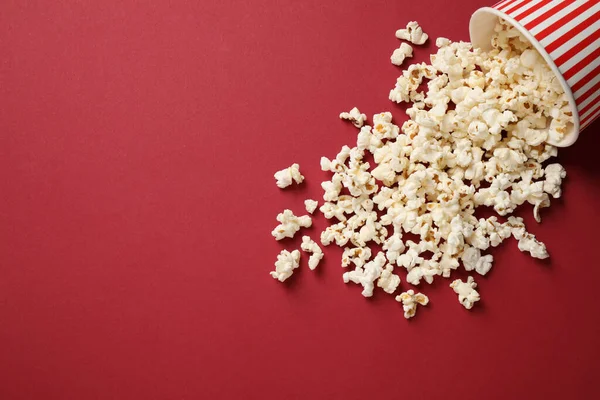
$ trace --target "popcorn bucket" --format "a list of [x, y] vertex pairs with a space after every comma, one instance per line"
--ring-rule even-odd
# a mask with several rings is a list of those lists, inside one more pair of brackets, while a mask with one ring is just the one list
[[600, 0], [503, 0], [491, 7], [480, 8], [472, 15], [469, 26], [471, 41], [474, 46], [487, 50], [491, 49], [491, 39], [494, 29], [496, 19], [501, 18], [519, 30], [523, 36], [529, 40], [552, 69], [561, 83], [569, 100], [573, 115], [573, 122], [560, 142], [551, 144], [562, 147], [570, 146], [575, 142], [580, 132], [590, 125], [600, 114]]

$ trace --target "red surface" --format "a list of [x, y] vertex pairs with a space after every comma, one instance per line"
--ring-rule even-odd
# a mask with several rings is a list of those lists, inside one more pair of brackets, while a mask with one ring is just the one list
[[[488, 277], [478, 279], [483, 302], [471, 312], [462, 309], [445, 279], [423, 288], [432, 301], [410, 321], [403, 319], [401, 306], [380, 290], [370, 301], [361, 297], [359, 286], [342, 284], [339, 248], [329, 248], [319, 271], [310, 272], [305, 263], [285, 285], [268, 276], [280, 248], [293, 249], [299, 241], [276, 243], [270, 235], [277, 213], [287, 206], [300, 213], [304, 198], [320, 196], [319, 183], [328, 175], [318, 169], [319, 156], [336, 154], [341, 145], [355, 141], [355, 129], [337, 119], [337, 114], [356, 105], [368, 115], [390, 109], [401, 123], [402, 109], [386, 99], [399, 71], [388, 59], [398, 42], [393, 31], [416, 18], [430, 35], [466, 40], [470, 12], [494, 1], [430, 2], [313, 0], [301, 2], [259, 1], [123, 1], [115, 2], [61, 1], [31, 2], [3, 0], [0, 9], [0, 399], [392, 399], [543, 399], [598, 398], [600, 311], [597, 225], [600, 125], [591, 126], [575, 146], [560, 152], [569, 174], [562, 199], [543, 212], [544, 223], [538, 226], [524, 209], [531, 230], [549, 245], [551, 262], [538, 262], [519, 252], [513, 240], [493, 252], [497, 262]], [[307, 181], [299, 189], [279, 191], [271, 174], [293, 162], [299, 162]], [[425, 60], [432, 45], [416, 50], [416, 61]], [[320, 215], [311, 236], [327, 225]]]

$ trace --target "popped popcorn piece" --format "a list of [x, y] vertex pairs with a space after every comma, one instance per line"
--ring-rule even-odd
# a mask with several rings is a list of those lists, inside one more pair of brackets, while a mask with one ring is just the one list
[[391, 294], [396, 290], [401, 281], [400, 277], [393, 273], [393, 267], [391, 264], [387, 264], [387, 266], [383, 270], [377, 282], [377, 286], [383, 289], [386, 293]]
[[284, 238], [290, 238], [294, 237], [295, 233], [301, 229], [302, 227], [307, 228], [312, 225], [312, 220], [309, 215], [299, 216], [300, 217], [295, 216], [291, 210], [285, 209], [282, 213], [278, 214], [277, 219], [280, 223], [271, 233], [276, 239], [276, 240], [280, 240]]
[[493, 260], [493, 256], [489, 255], [481, 256], [481, 253], [480, 249], [473, 247], [469, 247], [463, 251], [461, 257], [465, 270], [470, 271], [475, 270], [478, 274], [484, 275], [488, 273], [492, 266]]
[[411, 46], [403, 42], [400, 47], [394, 50], [390, 58], [392, 63], [397, 66], [402, 65], [405, 59], [413, 56], [413, 50]]
[[412, 21], [407, 24], [406, 29], [400, 29], [396, 31], [396, 37], [399, 39], [403, 39], [412, 42], [413, 44], [420, 45], [424, 44], [428, 38], [428, 34], [424, 33], [422, 29], [416, 21]]
[[427, 296], [421, 293], [415, 294], [414, 290], [411, 289], [406, 292], [401, 293], [400, 295], [396, 296], [395, 300], [403, 304], [404, 316], [407, 319], [414, 317], [416, 310], [418, 304], [424, 306], [428, 304], [429, 300]]
[[285, 188], [291, 185], [294, 180], [298, 184], [302, 183], [305, 177], [300, 173], [299, 168], [299, 164], [295, 163], [289, 167], [281, 170], [275, 173], [274, 176], [276, 180], [276, 183], [279, 188]]
[[480, 300], [480, 294], [474, 289], [477, 287], [477, 283], [474, 281], [473, 277], [469, 276], [466, 283], [459, 279], [454, 280], [450, 285], [450, 286], [458, 296], [459, 301], [466, 309], [470, 309], [473, 307], [474, 303]]
[[298, 250], [294, 250], [291, 252], [283, 249], [277, 257], [277, 261], [275, 263], [275, 271], [270, 272], [270, 274], [273, 278], [278, 280], [282, 282], [289, 278], [293, 274], [293, 270], [299, 267], [300, 253]]
[[316, 209], [318, 205], [318, 201], [312, 200], [313, 199], [308, 199], [304, 201], [304, 202], [306, 210], [308, 213], [313, 214]]
[[343, 279], [344, 283], [352, 282], [363, 286], [362, 296], [367, 297], [371, 297], [374, 289], [374, 283], [381, 275], [383, 271], [383, 267], [386, 262], [385, 255], [380, 252], [373, 260], [368, 262], [362, 267], [357, 267], [355, 270], [343, 273]]
[[342, 267], [348, 267], [352, 263], [358, 268], [363, 267], [366, 262], [371, 258], [371, 249], [367, 247], [362, 248], [358, 247], [356, 248], [345, 248], [342, 257]]
[[518, 245], [519, 250], [523, 252], [528, 251], [532, 257], [540, 259], [544, 259], [549, 257], [545, 244], [537, 240], [534, 235], [529, 233], [525, 233], [519, 240]]
[[388, 237], [383, 244], [382, 248], [385, 252], [387, 258], [390, 263], [396, 263], [397, 260], [401, 253], [403, 253], [405, 249], [405, 246], [401, 239], [402, 235], [398, 233], [394, 233], [394, 234]]
[[355, 127], [359, 128], [363, 127], [364, 124], [367, 118], [365, 114], [360, 113], [359, 109], [355, 107], [348, 112], [343, 112], [339, 115], [340, 119], [342, 119], [350, 121]]
[[555, 198], [560, 198], [562, 193], [561, 186], [562, 180], [566, 177], [566, 173], [565, 169], [561, 165], [557, 163], [547, 165], [544, 172], [545, 179], [543, 185], [543, 190], [547, 193], [551, 195]]
[[308, 264], [310, 269], [313, 270], [315, 269], [324, 255], [321, 249], [315, 241], [313, 241], [310, 237], [305, 235], [302, 239], [301, 249], [306, 252], [311, 254], [309, 258]]
[[436, 46], [439, 48], [445, 47], [451, 44], [451, 42], [449, 39], [442, 37], [440, 37], [436, 39]]

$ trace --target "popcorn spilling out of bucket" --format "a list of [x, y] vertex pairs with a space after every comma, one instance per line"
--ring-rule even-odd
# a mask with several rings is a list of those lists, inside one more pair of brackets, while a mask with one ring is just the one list
[[501, 18], [515, 27], [532, 43], [554, 72], [561, 83], [571, 106], [573, 117], [573, 122], [562, 140], [554, 145], [565, 147], [573, 144], [581, 131], [591, 124], [600, 114], [600, 0], [565, 0], [561, 1], [543, 0], [504, 0], [491, 7], [484, 7], [474, 13], [470, 22], [470, 37], [474, 46], [489, 50], [496, 19]]

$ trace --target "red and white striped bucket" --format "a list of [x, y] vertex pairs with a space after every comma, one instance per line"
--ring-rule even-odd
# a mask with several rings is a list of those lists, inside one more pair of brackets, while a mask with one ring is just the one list
[[479, 9], [473, 15], [470, 22], [470, 36], [474, 46], [487, 50], [491, 49], [490, 41], [497, 17], [502, 18], [514, 26], [527, 38], [543, 57], [558, 77], [570, 102], [574, 117], [573, 124], [561, 142], [552, 144], [563, 147], [573, 144], [581, 131], [600, 115], [600, 0], [504, 0], [492, 6]]

